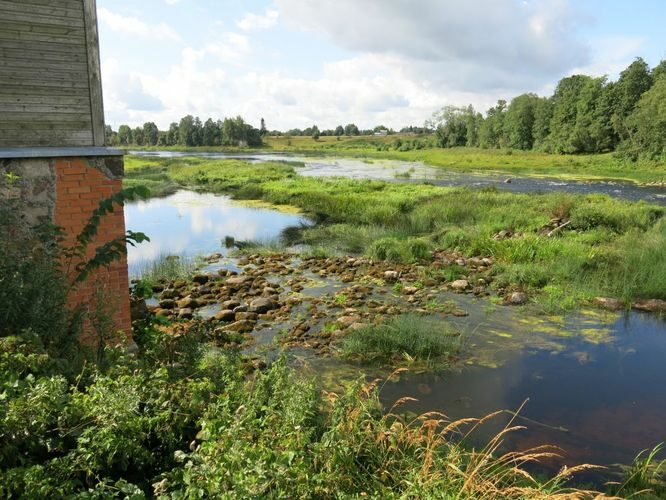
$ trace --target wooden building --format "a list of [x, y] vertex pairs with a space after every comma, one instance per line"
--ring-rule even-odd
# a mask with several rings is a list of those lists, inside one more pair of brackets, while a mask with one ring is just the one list
[[[106, 148], [96, 9], [96, 0], [0, 0], [0, 175], [10, 173], [19, 178], [13, 189], [19, 191], [25, 207], [24, 222], [30, 224], [48, 217], [65, 230], [67, 242], [72, 242], [99, 203], [121, 189], [124, 163], [121, 151]], [[110, 310], [116, 329], [130, 334], [130, 322], [127, 262], [122, 260], [99, 272], [72, 291], [69, 304], [96, 307], [103, 296], [104, 305]], [[124, 235], [125, 229], [122, 206], [102, 222], [98, 238], [89, 251], [103, 243]], [[88, 335], [94, 334], [88, 324]]]

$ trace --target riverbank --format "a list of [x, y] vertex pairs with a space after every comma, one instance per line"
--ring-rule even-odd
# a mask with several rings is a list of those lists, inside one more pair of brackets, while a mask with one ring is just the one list
[[[293, 166], [283, 163], [250, 163], [238, 160], [213, 160], [198, 158], [167, 159], [128, 157], [126, 185], [146, 184], [159, 194], [181, 187], [210, 192], [226, 193], [238, 198], [263, 200], [274, 204], [298, 207], [321, 224], [300, 231], [299, 241], [326, 255], [345, 253], [360, 254], [379, 260], [429, 263], [435, 249], [456, 249], [467, 257], [492, 256], [497, 262], [491, 277], [493, 290], [502, 301], [515, 293], [525, 294], [525, 300], [546, 311], [567, 310], [601, 296], [620, 300], [605, 303], [616, 308], [640, 299], [666, 299], [666, 256], [662, 250], [666, 242], [666, 227], [663, 208], [642, 203], [627, 203], [600, 195], [578, 196], [562, 193], [524, 195], [497, 191], [444, 188], [420, 184], [400, 184], [375, 181], [307, 178], [298, 176]], [[465, 273], [454, 266], [444, 271], [451, 281], [465, 278]]]
[[531, 151], [509, 150], [494, 150], [475, 148], [435, 148], [427, 146], [426, 141], [416, 136], [395, 135], [382, 137], [376, 136], [350, 137], [321, 137], [316, 141], [309, 137], [264, 137], [265, 147], [252, 149], [242, 148], [201, 147], [191, 148], [179, 146], [170, 147], [132, 148], [139, 150], [158, 150], [192, 152], [219, 152], [240, 153], [255, 152], [312, 154], [409, 161], [418, 161], [432, 166], [465, 172], [495, 172], [510, 175], [548, 176], [574, 180], [593, 180], [604, 179], [635, 182], [641, 184], [666, 184], [666, 164], [662, 162], [632, 162], [616, 158], [612, 153], [584, 155], [557, 155]]

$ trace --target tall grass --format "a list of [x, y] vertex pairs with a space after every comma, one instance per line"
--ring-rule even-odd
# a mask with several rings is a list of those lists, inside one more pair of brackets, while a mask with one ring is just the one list
[[406, 359], [410, 361], [425, 362], [446, 361], [459, 352], [461, 343], [459, 334], [447, 323], [430, 318], [413, 315], [402, 315], [388, 320], [378, 325], [371, 325], [354, 330], [345, 336], [341, 345], [341, 353], [347, 358], [370, 362], [374, 362]]
[[135, 274], [136, 278], [147, 284], [156, 284], [162, 281], [171, 281], [190, 278], [197, 268], [196, 260], [189, 256], [161, 255], [156, 259], [143, 264]]

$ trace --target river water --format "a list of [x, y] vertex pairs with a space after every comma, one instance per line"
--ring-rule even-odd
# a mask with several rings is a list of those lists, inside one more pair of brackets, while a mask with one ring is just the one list
[[441, 186], [466, 186], [474, 188], [485, 188], [492, 187], [513, 192], [550, 192], [561, 191], [579, 194], [601, 193], [618, 198], [633, 201], [643, 200], [647, 202], [666, 206], [666, 188], [654, 186], [640, 186], [630, 182], [596, 180], [588, 181], [564, 180], [552, 177], [517, 176], [510, 174], [461, 172], [456, 170], [429, 166], [419, 162], [371, 159], [367, 160], [333, 157], [316, 157], [292, 154], [257, 154], [205, 153], [155, 152], [138, 151], [129, 153], [140, 156], [171, 158], [192, 156], [216, 159], [239, 159], [252, 162], [273, 161], [294, 162], [303, 166], [296, 168], [299, 175], [315, 177], [343, 177], [359, 179], [372, 179], [396, 182], [426, 182]]
[[[455, 295], [451, 298], [471, 314], [466, 318], [455, 318], [466, 337], [466, 363], [449, 372], [404, 375], [383, 385], [381, 396], [388, 408], [403, 395], [419, 398], [405, 408], [417, 412], [439, 410], [452, 419], [483, 416], [498, 410], [515, 411], [524, 404], [517, 423], [528, 428], [509, 435], [505, 441], [506, 449], [524, 449], [547, 442], [563, 448], [564, 460], [552, 462], [553, 468], [565, 463], [629, 463], [638, 452], [666, 440], [666, 321], [654, 315], [633, 312], [625, 314], [583, 310], [563, 317], [538, 316], [513, 308], [494, 306], [486, 301]], [[290, 227], [309, 223], [302, 215], [238, 203], [224, 196], [181, 191], [169, 197], [126, 204], [127, 229], [146, 232], [152, 243], [129, 249], [130, 273], [137, 273], [142, 264], [163, 255], [194, 255], [226, 252], [223, 240], [228, 234], [239, 240], [271, 240]], [[504, 177], [443, 172], [420, 164], [324, 158], [311, 159], [289, 155], [229, 155], [254, 161], [265, 160], [298, 161], [305, 165], [298, 170], [303, 175], [341, 175], [349, 177], [395, 180], [397, 174], [411, 173], [410, 183], [424, 180], [451, 185], [489, 186], [517, 191], [541, 191], [600, 192], [628, 199], [641, 199], [666, 205], [663, 188], [644, 188], [629, 184], [602, 182], [587, 183], [513, 177], [511, 184], [504, 184]], [[331, 360], [310, 360], [316, 371], [334, 378], [355, 377], [360, 368]], [[512, 416], [508, 413], [486, 428], [485, 435], [492, 435]], [[220, 157], [219, 153], [196, 156]], [[172, 152], [158, 155], [181, 156]]]

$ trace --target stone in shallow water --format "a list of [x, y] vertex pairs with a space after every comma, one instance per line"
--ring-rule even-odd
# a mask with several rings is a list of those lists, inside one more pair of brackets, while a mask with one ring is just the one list
[[599, 297], [595, 297], [593, 303], [602, 308], [610, 310], [619, 310], [623, 308], [623, 304], [620, 300], [613, 298]]
[[466, 280], [455, 280], [450, 284], [450, 288], [456, 291], [463, 291], [469, 288], [469, 282]]
[[273, 300], [269, 298], [264, 297], [253, 300], [250, 304], [249, 311], [257, 313], [262, 314], [274, 309], [278, 309], [278, 304]]
[[203, 284], [207, 283], [210, 279], [208, 275], [199, 274], [192, 276], [192, 281], [195, 283], [199, 284]]
[[181, 319], [192, 319], [193, 315], [193, 313], [192, 309], [188, 308], [183, 308], [178, 311], [178, 318]]
[[638, 300], [633, 303], [632, 306], [635, 309], [648, 312], [666, 312], [666, 301], [657, 299], [651, 299], [649, 300]]
[[527, 302], [527, 296], [525, 293], [521, 292], [513, 292], [510, 296], [508, 300], [509, 303], [513, 305], [519, 305], [523, 304]]
[[214, 319], [218, 321], [229, 322], [233, 321], [237, 318], [235, 314], [232, 310], [226, 309], [215, 314]]

